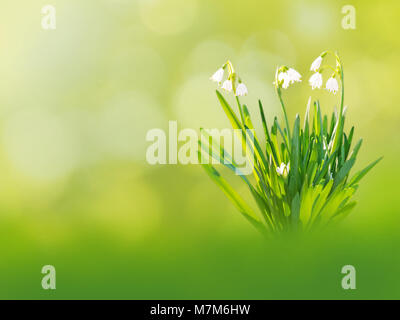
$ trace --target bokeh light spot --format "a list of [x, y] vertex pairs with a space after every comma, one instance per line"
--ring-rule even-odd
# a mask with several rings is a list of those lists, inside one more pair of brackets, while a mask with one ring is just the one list
[[197, 0], [141, 0], [140, 5], [140, 13], [144, 24], [154, 32], [164, 35], [176, 34], [181, 32], [188, 28], [192, 23], [196, 14], [197, 8]]

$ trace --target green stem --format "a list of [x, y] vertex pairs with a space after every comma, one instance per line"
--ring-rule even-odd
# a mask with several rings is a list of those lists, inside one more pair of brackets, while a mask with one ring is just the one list
[[344, 78], [343, 67], [339, 57], [337, 54], [329, 51], [329, 53], [330, 53], [335, 56], [338, 67], [339, 66], [341, 85], [341, 91], [340, 108], [338, 118], [337, 131], [335, 135], [333, 146], [331, 151], [333, 152], [338, 148], [340, 148], [343, 133], [344, 125], [343, 121], [344, 99]]
[[239, 111], [243, 126], [245, 125], [244, 117], [242, 109], [239, 98], [240, 97], [236, 96], [235, 95]]
[[337, 132], [338, 136], [337, 145], [336, 147], [339, 148], [341, 144], [343, 134], [344, 126], [343, 120], [344, 100], [344, 83], [343, 70], [342, 66], [340, 66], [341, 80], [341, 96], [340, 109], [339, 118], [338, 129], [339, 131]]
[[276, 91], [279, 98], [284, 115], [285, 120], [288, 134], [288, 138], [290, 144], [291, 141], [291, 136], [289, 123], [285, 106], [282, 98], [280, 86], [276, 86]]
[[341, 67], [341, 100], [340, 111], [340, 115], [342, 116], [344, 105], [344, 78], [343, 69], [341, 65], [340, 69]]
[[319, 69], [321, 73], [324, 69], [331, 69], [335, 74], [336, 72], [336, 71], [332, 66], [328, 65], [325, 65], [323, 66]]

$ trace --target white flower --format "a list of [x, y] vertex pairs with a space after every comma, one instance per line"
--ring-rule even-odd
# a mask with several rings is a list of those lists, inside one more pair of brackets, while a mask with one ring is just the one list
[[335, 95], [339, 88], [339, 87], [338, 83], [336, 79], [337, 78], [331, 77], [331, 79], [330, 77], [326, 83], [326, 89], [329, 91], [334, 93]]
[[225, 80], [222, 85], [222, 89], [226, 90], [227, 91], [232, 91], [233, 85], [232, 86], [232, 81], [230, 80]]
[[316, 88], [321, 88], [323, 82], [321, 73], [317, 72], [310, 77], [309, 82], [312, 87], [313, 91]]
[[239, 83], [236, 89], [236, 96], [242, 96], [248, 94], [248, 92], [247, 88], [244, 83]]
[[288, 175], [290, 168], [290, 164], [289, 162], [287, 166], [286, 164], [282, 162], [280, 166], [281, 167], [277, 167], [276, 170], [279, 175], [286, 177]]
[[287, 89], [289, 85], [295, 82], [301, 82], [301, 75], [295, 69], [291, 68], [290, 67], [287, 71], [283, 71], [279, 72], [278, 77], [278, 82], [282, 82], [283, 80], [282, 87], [282, 88]]
[[293, 68], [289, 68], [289, 70], [287, 72], [287, 76], [291, 84], [292, 83], [297, 82], [301, 82], [301, 74], [294, 69]]
[[287, 89], [289, 86], [293, 81], [290, 80], [290, 77], [287, 71], [285, 72], [280, 72], [278, 75], [278, 82], [279, 82], [283, 81], [282, 86], [282, 88]]
[[322, 61], [323, 58], [320, 56], [316, 58], [312, 64], [310, 70], [315, 72], [320, 68]]
[[210, 80], [217, 82], [221, 82], [223, 78], [224, 74], [224, 69], [222, 68], [218, 69], [210, 78]]
[[287, 72], [280, 72], [278, 75], [278, 81], [279, 83], [283, 81], [282, 87], [285, 89], [289, 86], [289, 81]]

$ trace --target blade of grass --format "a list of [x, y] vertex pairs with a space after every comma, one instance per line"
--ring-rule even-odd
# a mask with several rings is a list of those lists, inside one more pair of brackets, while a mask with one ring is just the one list
[[383, 157], [381, 157], [376, 160], [363, 169], [356, 173], [351, 180], [349, 184], [349, 186], [352, 186], [358, 183], [373, 167], [383, 159]]
[[230, 185], [226, 181], [213, 166], [206, 164], [202, 164], [203, 167], [207, 173], [211, 178], [220, 188], [231, 201], [243, 216], [258, 230], [263, 234], [266, 235], [266, 229], [252, 209], [249, 206]]

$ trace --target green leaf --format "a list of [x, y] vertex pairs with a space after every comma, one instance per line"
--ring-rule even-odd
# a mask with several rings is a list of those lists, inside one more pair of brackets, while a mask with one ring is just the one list
[[350, 131], [348, 138], [347, 137], [347, 142], [345, 150], [345, 157], [347, 160], [348, 154], [349, 156], [349, 151], [351, 147], [353, 137], [354, 133], [354, 126], [353, 126]]
[[[343, 133], [345, 118], [343, 114], [342, 108], [343, 106], [343, 100], [342, 101], [341, 109], [341, 114], [339, 114], [339, 117], [334, 135], [333, 146], [333, 147], [332, 151], [336, 150], [340, 150], [343, 142]], [[343, 96], [342, 94], [342, 100], [343, 98]]]
[[288, 140], [288, 137], [286, 133], [288, 131], [284, 131], [286, 132], [284, 133], [279, 125], [278, 120], [277, 122], [277, 118], [276, 117], [274, 123], [275, 123], [277, 128], [280, 133], [286, 147], [286, 151], [287, 149], [289, 154], [289, 149], [288, 145], [289, 145], [287, 138]]
[[220, 92], [217, 90], [216, 89], [216, 93], [220, 103], [232, 126], [235, 129], [242, 129], [243, 131], [243, 127], [238, 119], [232, 109], [227, 102]]
[[[267, 198], [263, 198], [252, 185], [245, 175], [241, 171], [237, 164], [234, 161], [230, 154], [222, 147], [217, 144], [212, 145], [220, 148], [220, 154], [218, 154], [212, 150], [212, 157], [231, 170], [237, 175], [246, 183], [250, 190], [252, 195], [256, 202], [265, 220], [272, 230], [272, 218], [270, 214], [270, 208], [271, 204], [269, 202]], [[200, 139], [199, 144], [201, 148], [208, 154], [210, 148], [205, 145]], [[204, 130], [200, 129], [201, 133], [206, 137], [209, 137], [208, 133]]]
[[274, 145], [271, 140], [271, 138], [268, 129], [262, 104], [260, 100], [259, 101], [259, 108], [263, 126], [266, 139], [267, 142], [270, 147], [275, 163], [276, 166], [280, 166], [279, 162]]
[[345, 159], [345, 144], [344, 142], [341, 146], [340, 157], [340, 165], [341, 167], [344, 163]]
[[326, 186], [318, 185], [315, 187], [315, 191], [317, 195], [312, 207], [312, 210], [309, 222], [309, 227], [313, 224], [315, 225], [319, 218], [320, 213], [324, 206], [330, 193], [332, 190], [333, 180], [330, 180]]
[[[236, 116], [232, 109], [227, 102], [220, 92], [216, 89], [216, 93], [221, 105], [231, 124], [234, 129], [240, 129], [241, 131], [242, 147], [248, 158], [254, 166], [255, 171], [256, 169], [256, 165], [252, 156], [255, 155], [258, 159], [259, 163], [263, 162], [262, 161], [259, 153], [254, 150], [253, 144], [249, 141], [247, 133], [245, 129]], [[251, 150], [250, 155], [247, 149], [247, 147]], [[254, 174], [257, 180], [258, 176]]]
[[351, 158], [356, 158], [358, 153], [363, 141], [361, 138], [357, 143], [353, 150], [351, 154]]
[[[271, 143], [274, 149], [277, 151], [279, 150], [277, 139], [277, 119], [275, 116], [273, 124], [271, 128], [271, 136], [270, 134], [271, 139]], [[282, 160], [279, 153], [277, 153], [277, 166], [279, 166]]]
[[297, 114], [294, 126], [291, 147], [290, 163], [289, 178], [289, 194], [292, 198], [296, 192], [299, 188], [300, 184], [299, 177], [300, 152], [300, 143], [299, 132], [300, 122], [300, 118]]
[[321, 122], [320, 120], [320, 115], [321, 117], [320, 110], [316, 101], [314, 103], [314, 107], [313, 124], [313, 128], [316, 135], [320, 135], [321, 131], [322, 120]]
[[335, 220], [342, 219], [349, 215], [349, 213], [353, 210], [357, 203], [356, 201], [352, 201], [343, 207], [337, 210], [334, 216], [332, 216], [331, 220]]
[[311, 95], [308, 100], [307, 105], [304, 121], [304, 131], [308, 131], [307, 132], [309, 131], [305, 129], [308, 127], [309, 127], [309, 114], [311, 103]]
[[336, 119], [335, 112], [332, 112], [331, 120], [331, 124], [329, 134], [329, 139], [331, 139], [336, 123]]
[[339, 171], [334, 179], [334, 182], [332, 190], [334, 190], [346, 177], [349, 173], [354, 164], [355, 160], [356, 159], [352, 157], [344, 163], [342, 167]]
[[[260, 167], [260, 171], [261, 169], [263, 173], [267, 174], [269, 170], [268, 168], [269, 168], [267, 160], [266, 160], [263, 152], [259, 144], [257, 137], [253, 135], [252, 131], [248, 130], [247, 133], [251, 139], [249, 140], [253, 142], [252, 144], [252, 148], [254, 144], [254, 146], [256, 151], [257, 151], [256, 155], [259, 161], [261, 160], [262, 167]], [[246, 126], [245, 129], [248, 129]]]
[[322, 130], [325, 137], [328, 133], [328, 119], [327, 115], [324, 115], [323, 120]]
[[260, 231], [264, 234], [266, 230], [264, 226], [254, 212], [250, 207], [239, 195], [226, 181], [213, 166], [206, 164], [202, 164], [203, 167], [207, 173], [211, 178], [221, 189], [225, 194], [248, 221]]
[[356, 173], [351, 180], [349, 184], [349, 186], [352, 186], [358, 183], [373, 167], [384, 158], [382, 157], [381, 157], [376, 160], [363, 169]]
[[356, 190], [353, 188], [344, 187], [346, 188], [342, 189], [337, 188], [327, 199], [319, 215], [320, 221], [326, 221], [336, 214], [335, 213], [338, 209], [339, 208], [343, 207], [347, 202], [353, 195]]
[[300, 197], [298, 191], [292, 201], [291, 206], [291, 221], [296, 224], [299, 220], [300, 212], [300, 205], [301, 205], [300, 201]]
[[250, 115], [248, 109], [246, 105], [243, 105], [243, 109], [244, 115], [245, 126], [246, 126], [251, 129], [254, 129], [253, 123], [252, 123]]
[[319, 183], [322, 178], [327, 174], [330, 163], [331, 165], [333, 161], [334, 160], [336, 155], [336, 151], [328, 158], [330, 159], [325, 158], [322, 169], [321, 170], [315, 178], [314, 182], [313, 183], [314, 185]]

